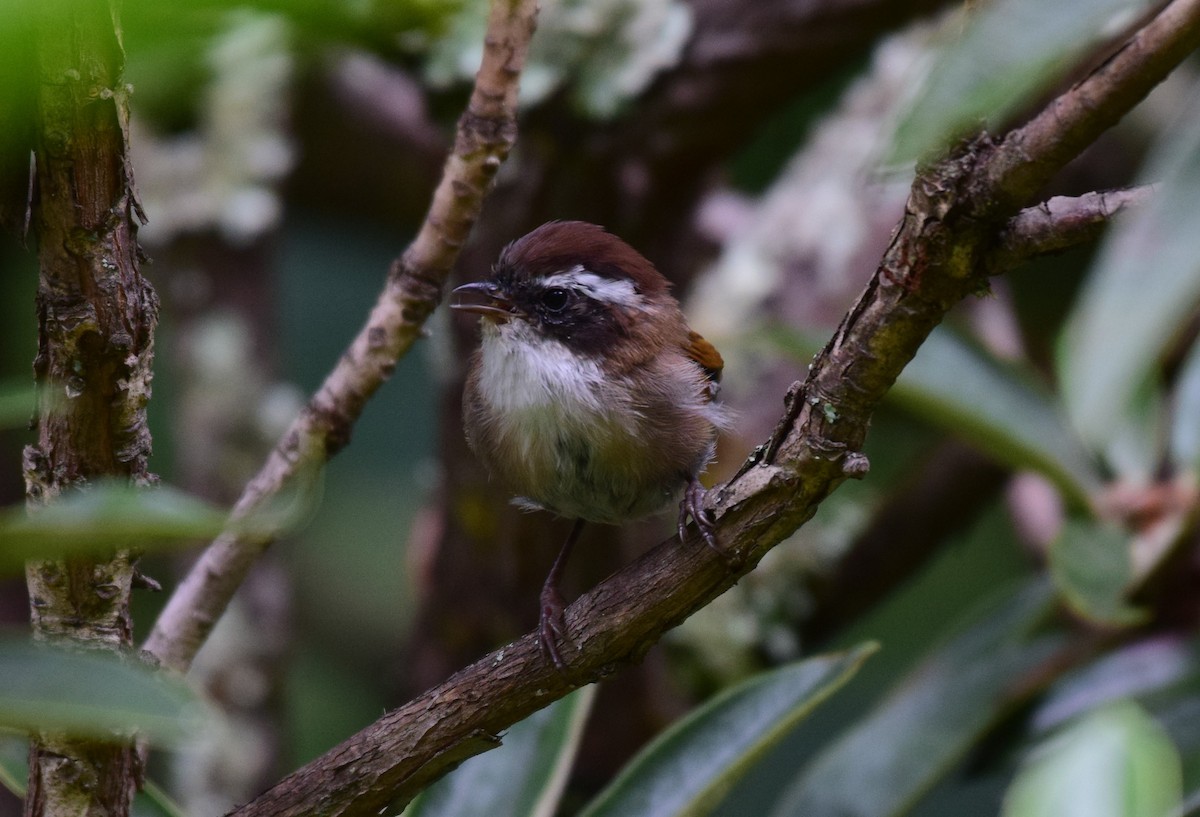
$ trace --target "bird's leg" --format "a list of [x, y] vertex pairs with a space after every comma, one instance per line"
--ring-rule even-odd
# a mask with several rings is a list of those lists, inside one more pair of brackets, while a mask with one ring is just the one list
[[566, 637], [565, 604], [558, 586], [568, 557], [584, 526], [584, 519], [577, 519], [553, 564], [544, 582], [540, 597], [539, 642], [543, 655], [551, 661], [558, 670], [563, 671], [566, 667], [558, 648], [558, 641]]
[[707, 491], [694, 475], [689, 475], [688, 482], [680, 507], [678, 522], [678, 534], [681, 542], [686, 541], [686, 529], [689, 516], [695, 521], [702, 538], [706, 545], [728, 562], [734, 562], [734, 556], [718, 545], [715, 533], [715, 521], [710, 514], [703, 506]]

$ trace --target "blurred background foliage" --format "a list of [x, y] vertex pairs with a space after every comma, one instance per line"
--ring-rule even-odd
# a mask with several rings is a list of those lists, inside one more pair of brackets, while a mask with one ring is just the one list
[[[1154, 182], [1152, 203], [1118, 219], [1100, 244], [1032, 262], [995, 281], [991, 294], [960, 306], [910, 366], [872, 426], [869, 479], [845, 486], [738, 586], [669, 635], [640, 667], [514, 727], [502, 749], [471, 761], [412, 806], [415, 815], [585, 814], [856, 815], [1169, 815], [1193, 813], [1200, 784], [1200, 649], [1197, 644], [1196, 472], [1200, 461], [1200, 96], [1192, 63], [1071, 165], [1045, 196]], [[480, 52], [484, 0], [332, 0], [165, 3], [125, 0], [122, 6], [136, 179], [149, 222], [140, 234], [162, 304], [152, 416], [156, 470], [170, 486], [140, 498], [101, 486], [53, 515], [24, 520], [20, 461], [33, 401], [35, 255], [15, 239], [0, 242], [0, 482], [3, 622], [19, 633], [28, 614], [16, 556], [111, 545], [112, 534], [148, 544], [142, 568], [170, 591], [183, 567], [357, 328], [393, 259], [419, 222]], [[600, 220], [641, 248], [676, 282], [695, 325], [726, 354], [726, 394], [741, 418], [713, 471], [727, 475], [774, 426], [783, 396], [871, 274], [903, 207], [912, 160], [983, 124], [999, 133], [1099, 58], [1150, 4], [1116, 0], [949, 2], [869, 3], [869, 25], [836, 0], [801, 11], [768, 0], [546, 0], [522, 94], [522, 136], [461, 265], [462, 278], [478, 277], [503, 243], [550, 217]], [[22, 730], [32, 718], [83, 731], [138, 725], [168, 742], [153, 759], [141, 814], [221, 814], [451, 670], [527, 629], [560, 527], [512, 511], [463, 449], [456, 402], [472, 328], [437, 315], [426, 343], [404, 361], [356, 426], [352, 444], [298, 502], [293, 535], [272, 549], [198, 658], [186, 690], [122, 663], [75, 669], [16, 640], [1, 642], [0, 755], [0, 782], [21, 794]], [[36, 0], [8, 0], [0, 9], [0, 209], [19, 233], [27, 179], [34, 28], [48, 23]], [[670, 530], [655, 521], [585, 542], [580, 587]], [[137, 594], [134, 623], [144, 637], [162, 594]], [[38, 679], [86, 676], [88, 690]], [[0, 813], [19, 813], [17, 797], [0, 792]], [[221, 712], [196, 730], [196, 706]]]

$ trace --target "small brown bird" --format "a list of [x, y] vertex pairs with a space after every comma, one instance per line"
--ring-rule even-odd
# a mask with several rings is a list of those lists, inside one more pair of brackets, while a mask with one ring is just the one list
[[558, 585], [567, 557], [585, 522], [617, 524], [658, 511], [683, 492], [678, 525], [681, 540], [690, 514], [709, 547], [717, 548], [712, 521], [702, 510], [705, 491], [697, 478], [713, 456], [718, 429], [727, 423], [727, 414], [716, 401], [723, 360], [715, 348], [689, 327], [665, 277], [627, 243], [592, 223], [549, 222], [505, 247], [488, 280], [459, 286], [453, 293], [452, 309], [481, 315], [482, 346], [474, 355], [464, 393], [464, 421], [467, 442], [491, 473], [519, 493], [517, 504], [577, 520], [542, 586], [539, 633], [543, 652], [558, 668], [564, 668], [558, 641], [565, 637], [564, 603]]

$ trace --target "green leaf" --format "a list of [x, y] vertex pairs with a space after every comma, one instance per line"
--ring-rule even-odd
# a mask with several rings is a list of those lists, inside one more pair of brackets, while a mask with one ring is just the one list
[[[24, 736], [7, 736], [0, 734], [0, 785], [19, 798], [24, 798], [27, 790], [29, 740]], [[135, 796], [131, 812], [132, 817], [187, 817], [186, 812], [166, 794], [162, 788], [150, 780], [146, 780]]]
[[177, 803], [159, 786], [152, 781], [147, 780], [136, 794], [132, 809], [132, 817], [188, 817], [182, 806]]
[[24, 380], [19, 383], [11, 380], [0, 381], [0, 428], [18, 428], [27, 425], [35, 412], [37, 390], [33, 387], [28, 385]]
[[224, 512], [190, 495], [165, 486], [143, 489], [116, 482], [100, 482], [81, 490], [67, 493], [48, 505], [29, 513], [22, 505], [0, 510], [0, 568], [14, 569], [29, 559], [58, 559], [68, 555], [106, 551], [118, 547], [140, 547], [175, 545], [214, 536], [221, 531], [227, 518]]
[[28, 740], [25, 735], [7, 734], [0, 732], [0, 786], [9, 791], [19, 798], [24, 798], [27, 789], [28, 769]]
[[72, 650], [15, 639], [2, 639], [0, 647], [0, 726], [24, 731], [49, 730], [87, 737], [112, 738], [114, 734], [128, 735], [135, 731], [155, 741], [175, 742], [202, 728], [208, 713], [197, 695], [182, 681], [132, 659], [105, 652]]
[[549, 817], [554, 814], [582, 735], [583, 728], [595, 693], [595, 686], [589, 684], [513, 726], [504, 737], [503, 746], [463, 762], [460, 768], [425, 791], [404, 813], [404, 817]]
[[1056, 401], [1030, 377], [1026, 377], [1011, 367], [1005, 367], [945, 329], [937, 329], [929, 337], [890, 391], [890, 397], [917, 415], [960, 435], [1009, 466], [1039, 471], [1079, 505], [1086, 506], [1088, 496], [1102, 484], [1095, 464], [1074, 434]]
[[1078, 615], [1101, 625], [1124, 627], [1143, 623], [1146, 613], [1131, 606], [1124, 600], [1134, 579], [1128, 534], [1112, 526], [1079, 520], [1070, 520], [1049, 547], [1050, 572], [1065, 601]]
[[1022, 675], [1035, 670], [1061, 647], [1061, 640], [1051, 637], [1033, 638], [1031, 633], [1053, 610], [1053, 595], [1048, 584], [1036, 580], [979, 609], [969, 623], [898, 684], [894, 691], [836, 742], [819, 754], [779, 800], [772, 817], [812, 817], [817, 814], [844, 817], [880, 817], [903, 814], [959, 761], [985, 732], [1035, 690], [1018, 682]]
[[[999, 0], [972, 6], [961, 35], [940, 49], [929, 75], [898, 122], [890, 161], [905, 162], [919, 158], [982, 125], [994, 130], [1062, 76], [1101, 39], [1114, 33], [1113, 23], [1127, 22], [1149, 5], [1145, 0]], [[952, 19], [946, 27], [957, 30], [961, 23]]]
[[[1060, 348], [1059, 366], [1066, 408], [1084, 440], [1101, 452], [1128, 421], [1137, 393], [1153, 381], [1160, 354], [1185, 327], [1200, 300], [1200, 192], [1200, 95], [1199, 91], [1182, 107], [1180, 120], [1167, 129], [1147, 160], [1143, 179], [1161, 184], [1150, 204], [1118, 219], [1107, 237], [1092, 274], [1088, 277], [1067, 321]], [[1177, 422], [1195, 421], [1195, 415]]]
[[1169, 453], [1174, 466], [1200, 472], [1200, 343], [1193, 344], [1180, 368], [1173, 390], [1173, 408], [1170, 428]]
[[1096, 711], [1040, 745], [1028, 758], [1006, 795], [1002, 817], [1169, 817], [1181, 803], [1181, 764], [1178, 752], [1160, 726], [1134, 703], [1122, 702]]
[[1168, 710], [1176, 700], [1182, 703], [1189, 724], [1194, 723], [1195, 700], [1194, 693], [1200, 683], [1200, 641], [1172, 635], [1161, 635], [1138, 640], [1099, 656], [1095, 660], [1068, 673], [1052, 685], [1043, 696], [1029, 720], [1035, 734], [1045, 734], [1092, 710], [1121, 699], [1131, 698], [1147, 704], [1157, 713], [1164, 705]]
[[619, 815], [653, 815], [657, 817], [695, 817], [709, 813], [752, 764], [856, 673], [866, 659], [879, 648], [870, 642], [845, 652], [812, 658], [769, 671], [725, 691], [665, 731], [626, 766], [610, 786], [592, 802], [580, 817], [615, 817]]

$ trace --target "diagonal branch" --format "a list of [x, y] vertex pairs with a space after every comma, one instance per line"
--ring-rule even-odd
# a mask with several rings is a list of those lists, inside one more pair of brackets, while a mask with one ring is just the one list
[[[873, 279], [811, 368], [807, 381], [789, 391], [787, 413], [769, 444], [758, 449], [734, 480], [713, 493], [721, 543], [737, 561], [735, 567], [703, 546], [698, 536], [664, 542], [581, 597], [567, 611], [566, 673], [558, 673], [542, 659], [533, 633], [481, 659], [308, 764], [235, 813], [239, 817], [312, 814], [365, 815], [405, 801], [466, 758], [497, 745], [499, 732], [577, 687], [594, 682], [639, 659], [662, 634], [736, 583], [765, 553], [812, 517], [821, 501], [848, 477], [862, 477], [868, 466], [860, 451], [873, 410], [922, 342], [956, 302], [987, 287], [986, 255], [1007, 223], [1043, 182], [1074, 154], [1056, 148], [1045, 118], [1057, 116], [1065, 138], [1079, 151], [1124, 114], [1200, 42], [1200, 0], [1174, 0], [1101, 68], [1056, 100], [1048, 110], [998, 144], [983, 136], [922, 172], [914, 183], [903, 220]], [[1081, 119], [1064, 113], [1087, 108]]]
[[482, 62], [467, 109], [459, 120], [455, 144], [425, 220], [409, 248], [392, 264], [386, 283], [365, 324], [301, 414], [293, 422], [234, 506], [228, 529], [208, 547], [170, 599], [146, 642], [145, 650], [167, 666], [184, 672], [255, 561], [275, 538], [275, 532], [250, 532], [244, 522], [265, 510], [274, 499], [320, 467], [348, 442], [351, 430], [368, 400], [391, 374], [397, 362], [420, 335], [425, 321], [439, 302], [444, 282], [481, 209], [483, 197], [516, 138], [516, 101], [518, 82], [535, 24], [536, 0], [492, 0]]

